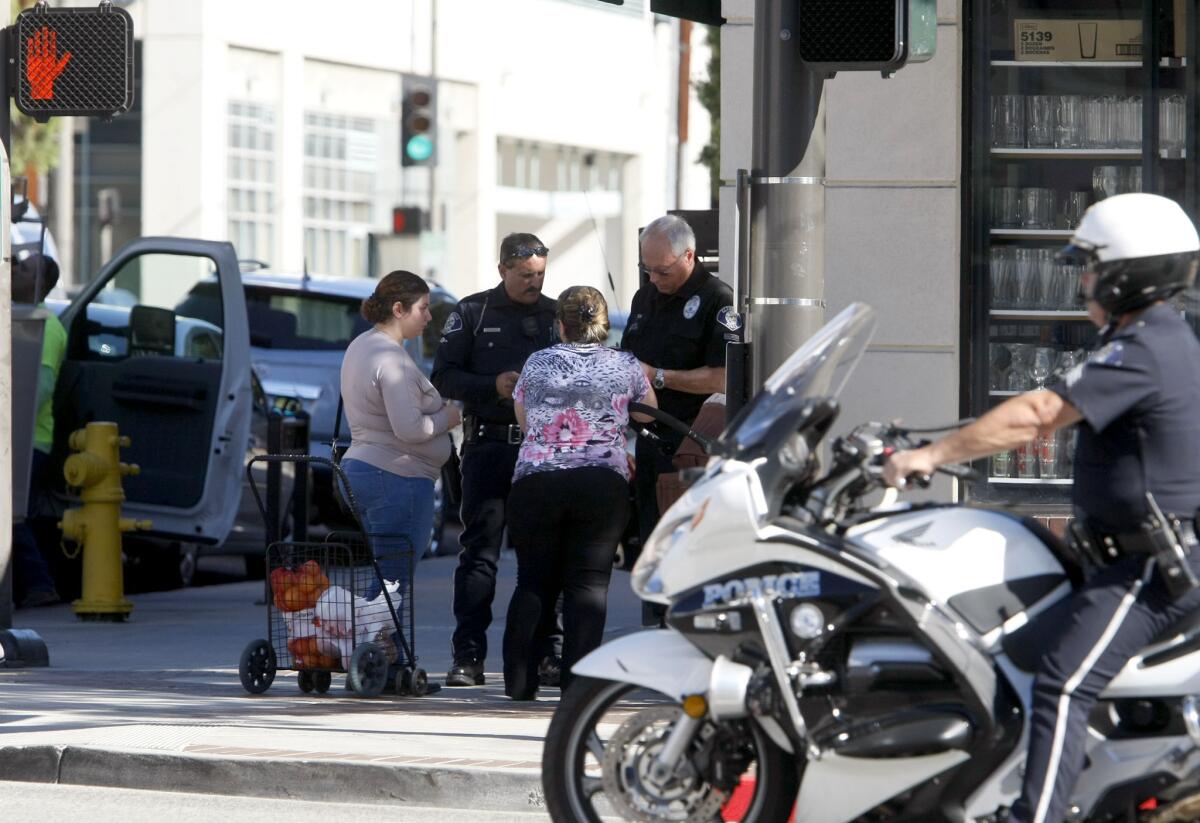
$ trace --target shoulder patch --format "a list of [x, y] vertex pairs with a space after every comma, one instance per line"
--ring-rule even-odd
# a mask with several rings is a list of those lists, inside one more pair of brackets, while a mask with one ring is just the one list
[[717, 322], [732, 331], [738, 331], [742, 325], [742, 319], [739, 313], [735, 311], [732, 305], [721, 308], [717, 315]]
[[685, 319], [691, 319], [695, 317], [701, 305], [701, 299], [699, 295], [693, 295], [685, 304], [683, 310], [683, 315]]
[[1093, 363], [1101, 365], [1122, 366], [1124, 358], [1124, 345], [1120, 342], [1112, 342], [1107, 344], [1091, 354], [1088, 359], [1088, 363]]
[[459, 330], [463, 327], [462, 316], [456, 311], [448, 316], [442, 330], [442, 335], [447, 335], [455, 332]]

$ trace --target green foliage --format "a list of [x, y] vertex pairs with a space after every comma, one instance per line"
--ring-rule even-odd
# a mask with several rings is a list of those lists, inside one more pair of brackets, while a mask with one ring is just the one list
[[712, 207], [716, 207], [718, 203], [720, 180], [720, 41], [720, 27], [708, 27], [706, 37], [711, 53], [707, 68], [709, 78], [696, 84], [696, 91], [699, 102], [709, 113], [711, 122], [709, 141], [700, 152], [698, 162], [709, 169], [710, 177], [710, 195]]
[[57, 166], [59, 159], [59, 143], [61, 132], [61, 120], [53, 119], [46, 123], [38, 123], [30, 116], [21, 113], [13, 106], [11, 110], [12, 122], [12, 155], [10, 162], [14, 176], [23, 175], [28, 168], [33, 167], [39, 172], [45, 172]]

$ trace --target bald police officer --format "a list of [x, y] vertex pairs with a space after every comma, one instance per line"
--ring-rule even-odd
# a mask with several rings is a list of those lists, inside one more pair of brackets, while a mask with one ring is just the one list
[[1194, 517], [1200, 497], [1200, 344], [1178, 311], [1163, 301], [1194, 284], [1200, 240], [1188, 216], [1171, 200], [1152, 194], [1125, 194], [1103, 200], [1087, 211], [1064, 253], [1085, 263], [1082, 286], [1092, 321], [1102, 327], [1100, 348], [1050, 388], [1009, 399], [970, 425], [929, 446], [895, 454], [885, 468], [888, 481], [902, 487], [909, 476], [929, 475], [938, 465], [982, 457], [1077, 424], [1074, 489], [1076, 545], [1098, 567], [1072, 599], [1060, 633], [1041, 659], [1036, 679], [1022, 794], [1007, 821], [1062, 821], [1066, 816], [1074, 784], [1085, 763], [1089, 715], [1101, 691], [1142, 647], [1177, 620], [1200, 607], [1200, 552], [1195, 551]]
[[483, 685], [487, 646], [486, 631], [491, 622], [497, 568], [506, 516], [505, 509], [522, 434], [516, 422], [512, 396], [520, 371], [530, 354], [557, 342], [554, 326], [556, 301], [541, 295], [549, 250], [533, 233], [509, 234], [501, 243], [498, 270], [502, 282], [494, 288], [465, 297], [446, 320], [430, 378], [442, 396], [464, 402], [464, 442], [462, 453], [461, 551], [454, 577], [453, 609], [457, 624], [452, 641], [454, 662], [446, 677], [447, 686]]
[[[695, 236], [687, 221], [669, 214], [652, 221], [640, 234], [641, 271], [650, 281], [635, 294], [621, 347], [637, 356], [657, 395], [660, 409], [691, 425], [708, 395], [725, 392], [726, 343], [741, 340], [742, 318], [734, 310], [731, 288], [709, 272], [697, 257]], [[674, 471], [671, 460], [682, 439], [680, 435], [656, 422], [649, 427], [653, 438], [639, 437], [636, 444], [636, 490], [640, 537], [644, 543], [660, 517], [655, 489], [659, 474]]]

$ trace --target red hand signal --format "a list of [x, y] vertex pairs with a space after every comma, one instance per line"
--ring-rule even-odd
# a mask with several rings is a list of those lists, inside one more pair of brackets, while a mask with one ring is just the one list
[[33, 37], [27, 39], [26, 77], [31, 87], [31, 97], [35, 100], [49, 100], [54, 98], [54, 82], [64, 69], [71, 58], [71, 53], [67, 52], [59, 59], [57, 53], [57, 32], [44, 25]]

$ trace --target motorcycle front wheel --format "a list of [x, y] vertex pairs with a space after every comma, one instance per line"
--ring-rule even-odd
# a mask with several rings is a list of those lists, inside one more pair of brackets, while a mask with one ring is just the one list
[[719, 813], [740, 781], [753, 776], [752, 795], [738, 819], [746, 823], [764, 823], [788, 820], [795, 801], [800, 776], [792, 757], [775, 745], [757, 725], [751, 721], [706, 722], [695, 738], [681, 769], [666, 783], [653, 779], [650, 766], [681, 710], [680, 704], [662, 695], [631, 684], [580, 677], [571, 684], [554, 715], [545, 741], [542, 770], [546, 807], [555, 823], [599, 823], [602, 814], [647, 823], [662, 821], [702, 823], [723, 819]]

